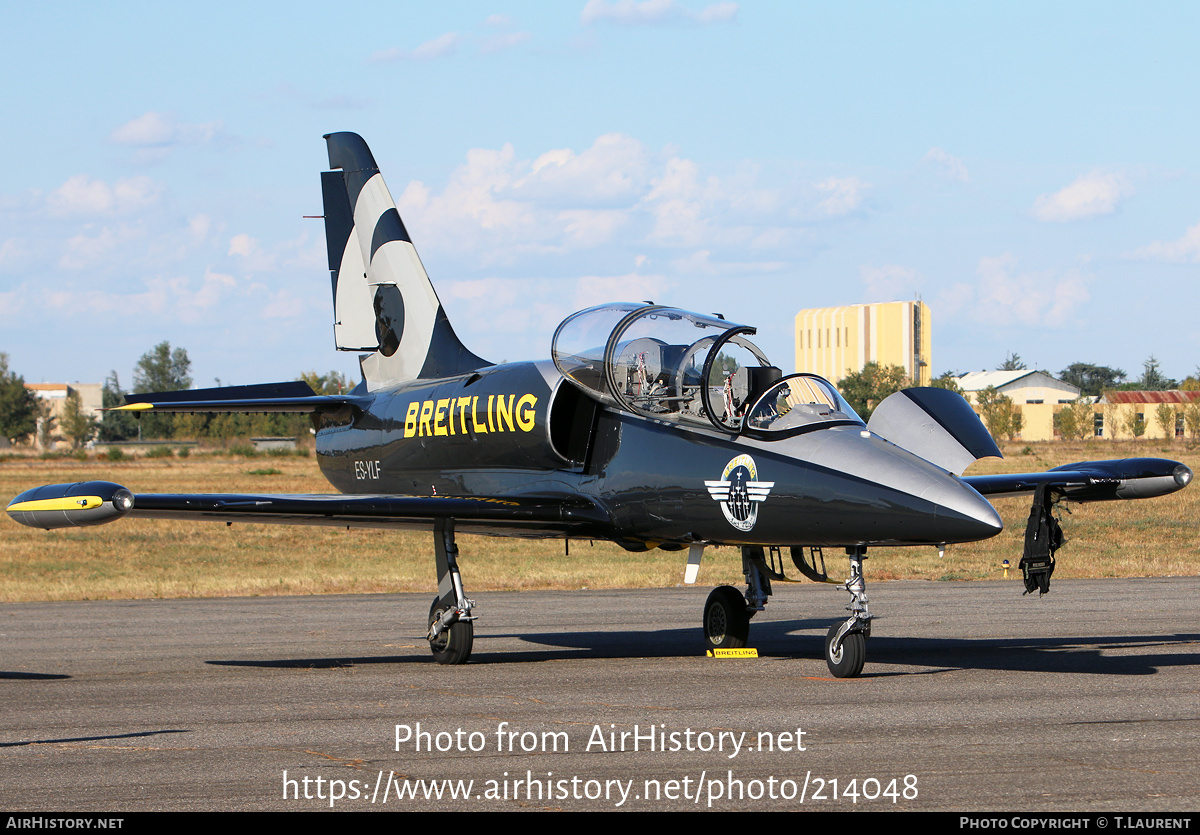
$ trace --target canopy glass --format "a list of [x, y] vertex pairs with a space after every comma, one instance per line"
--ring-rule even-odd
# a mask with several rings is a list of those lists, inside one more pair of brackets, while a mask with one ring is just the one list
[[557, 368], [571, 381], [598, 398], [621, 409], [662, 420], [711, 424], [720, 430], [768, 436], [789, 435], [815, 424], [862, 422], [830, 383], [814, 375], [794, 375], [786, 379], [749, 338], [756, 329], [719, 318], [656, 305], [612, 304], [583, 310], [565, 319], [553, 335], [552, 356]]

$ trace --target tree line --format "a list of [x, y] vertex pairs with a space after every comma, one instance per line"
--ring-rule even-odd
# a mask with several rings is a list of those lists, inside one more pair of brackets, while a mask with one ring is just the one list
[[[191, 362], [185, 349], [173, 347], [165, 340], [140, 357], [133, 370], [131, 391], [123, 388], [117, 371], [113, 370], [105, 380], [102, 391], [102, 416], [99, 420], [85, 413], [77, 393], [69, 393], [61, 418], [53, 419], [48, 405], [24, 385], [24, 379], [9, 368], [9, 356], [0, 352], [0, 436], [14, 443], [21, 443], [40, 431], [42, 445], [47, 448], [56, 440], [66, 440], [75, 450], [90, 441], [111, 442], [138, 440], [204, 440], [223, 444], [237, 438], [256, 436], [295, 436], [307, 434], [311, 424], [309, 416], [290, 414], [247, 415], [243, 414], [141, 415], [123, 411], [110, 411], [124, 403], [124, 395], [185, 390], [192, 387]], [[334, 394], [350, 390], [352, 385], [346, 377], [337, 371], [320, 374], [311, 370], [297, 377], [309, 384], [317, 394]]]
[[[1094, 435], [1095, 409], [1092, 400], [1107, 391], [1200, 391], [1200, 369], [1180, 382], [1163, 374], [1158, 360], [1151, 355], [1143, 364], [1143, 374], [1138, 378], [1128, 379], [1125, 370], [1086, 362], [1073, 362], [1056, 375], [1046, 371], [1041, 372], [1080, 388], [1080, 396], [1054, 415], [1055, 427], [1065, 440], [1081, 440]], [[864, 420], [868, 420], [875, 407], [891, 393], [913, 386], [902, 366], [884, 366], [872, 361], [856, 372], [849, 374], [838, 383], [840, 393]], [[1013, 440], [1024, 429], [1024, 418], [1020, 407], [992, 385], [976, 393], [975, 398], [981, 419], [994, 438]], [[1200, 440], [1200, 401], [1179, 408], [1169, 403], [1159, 404], [1151, 415], [1165, 438], [1173, 438], [1178, 421], [1182, 420], [1187, 434], [1193, 441]], [[1115, 403], [1104, 408], [1104, 427], [1114, 440], [1124, 434], [1136, 439], [1144, 434], [1149, 424], [1145, 414], [1130, 410], [1121, 411]], [[964, 394], [957, 382], [964, 372], [948, 371], [931, 381], [931, 385]], [[1010, 352], [996, 370], [1029, 370], [1019, 354]]]
[[[24, 385], [24, 379], [9, 368], [9, 356], [0, 352], [0, 436], [18, 444], [40, 430], [43, 447], [60, 438], [77, 448], [94, 439], [103, 442], [139, 440], [203, 440], [224, 444], [236, 438], [255, 436], [294, 436], [306, 434], [311, 424], [306, 415], [278, 414], [201, 414], [173, 416], [110, 411], [124, 403], [124, 395], [185, 390], [192, 387], [191, 363], [186, 350], [162, 342], [140, 357], [133, 370], [131, 391], [124, 390], [114, 369], [103, 383], [102, 400], [103, 416], [99, 421], [85, 413], [76, 392], [69, 395], [61, 418], [53, 419], [47, 405]], [[1055, 416], [1055, 428], [1067, 440], [1092, 436], [1095, 410], [1088, 400], [1109, 391], [1135, 390], [1152, 391], [1175, 390], [1200, 391], [1200, 369], [1180, 382], [1165, 376], [1153, 355], [1144, 362], [1142, 376], [1129, 380], [1124, 370], [1086, 362], [1074, 362], [1058, 373], [1057, 378], [1081, 389], [1080, 399], [1065, 405]], [[901, 366], [883, 366], [873, 360], [837, 383], [843, 397], [865, 421], [882, 399], [913, 384]], [[1013, 439], [1024, 429], [1021, 407], [991, 386], [975, 394], [980, 416], [993, 437]], [[1176, 422], [1182, 419], [1189, 437], [1200, 440], [1200, 402], [1179, 408], [1163, 402], [1152, 413], [1164, 436], [1173, 438]], [[1149, 421], [1134, 411], [1122, 417], [1115, 408], [1105, 415], [1105, 430], [1115, 439], [1123, 433], [1135, 438], [1144, 434]], [[333, 370], [323, 375], [311, 370], [298, 376], [318, 394], [337, 394], [353, 387], [347, 377]], [[963, 374], [949, 370], [933, 380], [932, 385], [964, 394], [955, 380]], [[996, 370], [1027, 370], [1027, 366], [1017, 353], [1009, 353]]]

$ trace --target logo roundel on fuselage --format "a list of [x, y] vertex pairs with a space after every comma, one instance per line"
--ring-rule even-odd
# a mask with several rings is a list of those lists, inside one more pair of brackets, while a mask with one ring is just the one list
[[713, 499], [719, 502], [726, 519], [735, 529], [745, 532], [753, 528], [757, 520], [758, 504], [765, 501], [775, 482], [759, 481], [755, 462], [750, 455], [741, 455], [731, 459], [725, 467], [719, 481], [705, 481], [705, 485]]

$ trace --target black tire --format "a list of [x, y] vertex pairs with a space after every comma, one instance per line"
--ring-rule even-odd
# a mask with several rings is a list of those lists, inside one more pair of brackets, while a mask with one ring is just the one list
[[[471, 656], [473, 641], [473, 623], [469, 621], [457, 621], [436, 638], [428, 642], [436, 663], [450, 665], [467, 663]], [[441, 598], [435, 598], [430, 608], [428, 624], [430, 628], [441, 616], [450, 604], [443, 604]]]
[[749, 618], [745, 599], [738, 590], [730, 586], [721, 586], [714, 589], [710, 594], [705, 605], [703, 623], [706, 644], [709, 649], [724, 648], [740, 648], [746, 645], [749, 632]]
[[830, 627], [825, 640], [825, 658], [830, 671], [836, 678], [848, 678], [857, 677], [862, 671], [865, 662], [866, 636], [861, 632], [852, 632], [844, 636], [836, 656], [831, 652], [832, 642], [835, 635], [842, 625], [838, 623]]

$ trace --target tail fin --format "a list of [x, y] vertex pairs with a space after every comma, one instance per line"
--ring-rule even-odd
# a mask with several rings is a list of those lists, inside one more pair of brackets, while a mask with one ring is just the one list
[[339, 350], [373, 352], [360, 363], [369, 390], [417, 378], [448, 376], [467, 372], [491, 364], [466, 349], [455, 335], [366, 143], [355, 133], [342, 132], [326, 135], [330, 167], [335, 170], [321, 173], [328, 256], [333, 288], [336, 344]]

